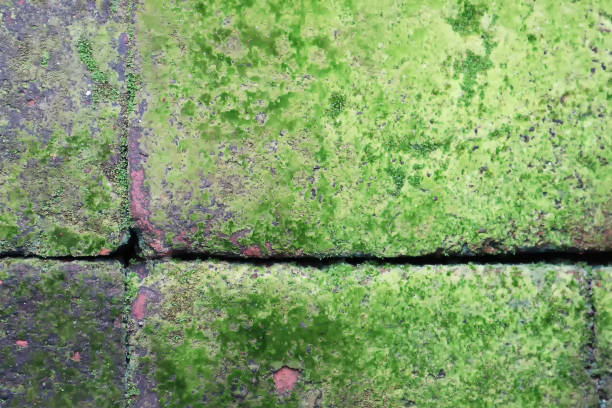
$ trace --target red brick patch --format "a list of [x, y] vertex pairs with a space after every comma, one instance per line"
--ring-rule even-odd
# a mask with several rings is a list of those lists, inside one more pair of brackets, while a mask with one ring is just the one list
[[145, 187], [145, 175], [144, 170], [132, 170], [131, 173], [132, 182], [131, 197], [131, 208], [133, 217], [136, 219], [139, 226], [143, 231], [148, 233], [152, 236], [149, 244], [156, 252], [162, 255], [168, 255], [169, 251], [165, 246], [163, 242], [163, 232], [152, 224], [149, 220], [150, 212], [148, 208], [149, 197]]
[[279, 370], [275, 372], [273, 376], [276, 392], [280, 394], [291, 393], [291, 392], [301, 375], [300, 371], [284, 366]]
[[143, 319], [145, 314], [146, 308], [147, 297], [145, 293], [141, 292], [135, 302], [132, 309], [132, 316], [136, 319], [141, 320]]
[[252, 245], [243, 251], [243, 255], [253, 257], [261, 257], [261, 251], [258, 245]]

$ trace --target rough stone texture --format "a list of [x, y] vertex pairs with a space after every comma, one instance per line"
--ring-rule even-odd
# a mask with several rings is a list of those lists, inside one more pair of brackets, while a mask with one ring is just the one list
[[517, 2], [456, 0], [313, 2], [240, 0], [184, 1], [167, 8], [162, 0], [146, 0], [137, 10], [136, 35], [145, 89], [131, 138], [132, 209], [148, 254], [183, 251], [263, 257], [289, 255], [396, 255], [495, 253], [518, 251], [612, 249], [612, 120], [609, 106], [612, 65], [612, 4], [609, 0]]
[[[140, 391], [134, 402], [136, 407], [223, 407], [236, 406], [341, 407], [471, 406], [538, 407], [592, 407], [598, 405], [596, 387], [586, 370], [589, 357], [588, 345], [592, 337], [588, 316], [590, 308], [586, 301], [588, 271], [576, 266], [533, 265], [529, 266], [478, 265], [421, 267], [361, 265], [356, 267], [342, 264], [322, 269], [284, 264], [269, 266], [216, 262], [149, 262], [146, 273], [131, 275], [131, 299], [146, 297], [144, 312], [131, 322], [132, 383]], [[282, 368], [300, 371], [296, 383], [279, 394], [277, 374]]]
[[130, 74], [126, 67], [128, 59], [128, 2], [114, 0], [109, 2], [78, 0], [58, 1], [0, 0], [0, 144], [0, 253], [33, 253], [47, 256], [108, 254], [126, 238], [126, 226], [129, 221], [127, 198], [127, 153], [127, 140], [121, 141], [120, 105], [127, 91], [126, 79]]
[[47, 408], [86, 407], [120, 407], [123, 400], [123, 382], [125, 370], [124, 331], [121, 315], [123, 307], [123, 275], [121, 265], [115, 262], [68, 262], [4, 259], [0, 263], [0, 365], [0, 408], [43, 407]]
[[612, 400], [612, 267], [602, 267], [594, 269], [593, 292], [593, 297], [596, 314], [595, 319], [596, 347], [596, 351], [595, 355], [596, 363], [595, 367], [600, 377], [600, 385], [608, 399], [608, 402]]

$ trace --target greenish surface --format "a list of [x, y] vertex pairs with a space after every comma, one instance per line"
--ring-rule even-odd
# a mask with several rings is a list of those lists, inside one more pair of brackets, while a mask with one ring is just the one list
[[605, 391], [608, 398], [612, 398], [612, 268], [608, 267], [594, 268], [593, 293], [594, 306], [596, 311], [595, 320], [596, 346], [596, 368], [600, 377], [601, 385]]
[[[458, 407], [462, 406], [547, 407], [592, 407], [598, 404], [595, 385], [585, 371], [588, 355], [586, 346], [591, 337], [586, 300], [586, 270], [576, 266], [533, 265], [529, 266], [479, 265], [413, 267], [340, 264], [321, 269], [284, 264], [265, 266], [217, 262], [148, 262], [149, 275], [142, 282], [138, 298], [146, 298], [146, 310], [139, 325], [133, 320], [131, 342], [136, 370], [135, 381], [140, 390], [135, 407], [273, 407], [277, 406], [298, 407]], [[290, 396], [279, 396], [274, 392], [273, 373], [284, 365], [298, 370], [302, 373]]]
[[610, 109], [612, 74], [612, 4], [609, 0], [571, 1], [474, 1], [470, 0], [368, 1], [186, 0], [169, 7], [162, 0], [148, 0], [137, 9], [136, 38], [144, 84], [140, 135], [134, 138], [134, 168], [146, 175], [132, 192], [139, 207], [139, 226], [150, 253], [174, 250], [259, 256], [282, 255], [417, 255], [433, 253], [495, 253], [537, 249], [610, 249], [612, 245], [612, 118]]
[[111, 15], [107, 5], [83, 0], [53, 4], [45, 2], [0, 2], [0, 163], [0, 253], [34, 254], [47, 256], [104, 254], [114, 249], [125, 240], [129, 217], [127, 197], [128, 188], [127, 165], [127, 122], [120, 120], [130, 95], [126, 79], [130, 74], [131, 55], [128, 51], [129, 11], [128, 2], [122, 3], [121, 12]]
[[40, 407], [51, 408], [85, 407], [97, 408], [101, 407], [116, 408], [123, 406], [123, 378], [125, 369], [124, 330], [121, 317], [123, 305], [123, 275], [121, 265], [116, 262], [64, 262], [10, 259], [0, 259], [0, 363], [0, 408]]

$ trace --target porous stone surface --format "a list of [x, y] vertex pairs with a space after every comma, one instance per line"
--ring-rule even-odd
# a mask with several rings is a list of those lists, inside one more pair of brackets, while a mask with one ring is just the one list
[[322, 268], [280, 264], [270, 266], [217, 262], [155, 262], [149, 262], [139, 275], [131, 274], [129, 288], [134, 305], [130, 327], [132, 387], [137, 390], [134, 407], [216, 407], [251, 406], [325, 407], [488, 406], [521, 407], [532, 406], [593, 407], [599, 403], [595, 383], [586, 371], [592, 334], [588, 316], [590, 308], [586, 300], [588, 270], [572, 265], [477, 265], [416, 267], [388, 265], [338, 265]]
[[593, 299], [595, 310], [595, 336], [596, 340], [595, 367], [595, 374], [599, 377], [600, 385], [603, 391], [603, 395], [607, 396], [608, 402], [612, 401], [612, 267], [600, 267], [593, 270]]
[[484, 1], [462, 0], [293, 2], [289, 1], [184, 1], [167, 8], [162, 0], [147, 0], [137, 9], [136, 38], [145, 87], [130, 141], [133, 211], [147, 255], [180, 251], [260, 257], [280, 256], [480, 254], [549, 250], [596, 250], [612, 248], [612, 120], [609, 106], [612, 65], [612, 2], [605, 0], [571, 2], [554, 0]]
[[127, 139], [120, 136], [127, 125], [120, 120], [122, 102], [128, 94], [128, 79], [134, 75], [127, 66], [129, 35], [129, 2], [72, 0], [64, 1], [0, 0], [0, 254], [34, 254], [47, 256], [108, 254], [126, 239], [128, 219]]
[[121, 317], [124, 295], [122, 266], [116, 262], [65, 262], [15, 259], [5, 258], [0, 261], [0, 359], [0, 408], [40, 407], [55, 408], [77, 407], [82, 408], [121, 407], [124, 400], [125, 351], [124, 346], [125, 332]]

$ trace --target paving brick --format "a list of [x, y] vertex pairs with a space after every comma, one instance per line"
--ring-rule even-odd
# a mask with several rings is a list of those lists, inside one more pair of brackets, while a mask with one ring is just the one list
[[126, 227], [129, 222], [127, 196], [127, 140], [121, 141], [120, 104], [126, 97], [126, 78], [133, 75], [125, 65], [129, 59], [128, 44], [127, 2], [94, 2], [82, 0], [55, 1], [1, 0], [0, 5], [0, 188], [0, 253], [31, 253], [48, 256], [108, 254], [126, 238]]
[[609, 81], [612, 70], [612, 10], [610, 1], [560, 2], [556, 0], [503, 2], [462, 0], [396, 2], [355, 0], [350, 2], [186, 1], [167, 8], [162, 0], [147, 0], [137, 10], [136, 37], [145, 89], [131, 137], [132, 210], [149, 254], [180, 251], [251, 256], [400, 255], [494, 253], [549, 250], [595, 250], [612, 248], [612, 149]]
[[120, 407], [124, 396], [125, 352], [124, 347], [125, 333], [121, 315], [124, 303], [123, 275], [121, 265], [115, 262], [68, 262], [8, 259], [1, 259], [0, 264], [0, 380], [0, 407], [46, 407], [50, 408], [81, 407]]
[[596, 351], [595, 355], [596, 363], [595, 368], [600, 378], [600, 385], [608, 399], [612, 398], [612, 268], [608, 267], [594, 268], [593, 293], [593, 297], [596, 314], [595, 315]]
[[478, 265], [418, 267], [387, 265], [336, 265], [320, 269], [281, 263], [270, 266], [217, 262], [159, 262], [149, 262], [139, 275], [133, 274], [129, 284], [133, 305], [131, 327], [132, 372], [131, 387], [139, 390], [134, 407], [215, 407], [248, 406], [328, 407], [483, 406], [524, 407], [528, 406], [589, 407], [598, 405], [596, 386], [586, 370], [590, 355], [587, 347], [591, 337], [586, 298], [588, 273], [581, 267], [544, 265]]

